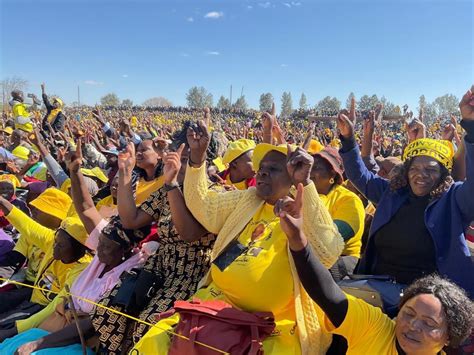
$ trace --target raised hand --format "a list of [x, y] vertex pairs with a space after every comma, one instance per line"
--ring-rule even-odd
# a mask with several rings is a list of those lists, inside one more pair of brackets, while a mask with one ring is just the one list
[[70, 172], [77, 173], [81, 167], [82, 165], [83, 160], [82, 151], [82, 144], [81, 139], [78, 139], [76, 143], [76, 151], [70, 151], [67, 155], [68, 168]]
[[262, 125], [265, 131], [267, 132], [272, 130], [276, 122], [276, 112], [275, 105], [276, 104], [272, 103], [272, 107], [270, 112], [264, 112], [262, 115]]
[[45, 94], [45, 85], [43, 82], [41, 85], [42, 94]]
[[336, 121], [337, 123], [337, 130], [338, 128], [340, 134], [343, 138], [347, 139], [351, 138], [354, 134], [354, 126], [353, 124], [347, 115], [341, 112], [337, 117]]
[[452, 141], [454, 137], [456, 129], [456, 127], [452, 124], [448, 124], [443, 128], [442, 139], [445, 140]]
[[411, 142], [417, 139], [425, 138], [426, 136], [426, 126], [420, 121], [416, 119], [411, 123], [410, 124], [406, 124], [406, 128], [409, 142]]
[[280, 200], [275, 204], [274, 211], [276, 216], [280, 217], [280, 225], [288, 239], [290, 249], [296, 251], [301, 250], [307, 245], [307, 240], [303, 232], [303, 223], [302, 219], [303, 215], [302, 209], [303, 209], [303, 184], [297, 184], [297, 193], [294, 200], [289, 197]]
[[97, 108], [91, 111], [92, 115], [100, 124], [104, 125], [105, 121], [99, 108]]
[[374, 132], [375, 126], [375, 122], [376, 114], [374, 111], [370, 111], [367, 119], [364, 120], [363, 125], [363, 133], [364, 139], [367, 139], [368, 137], [372, 137]]
[[120, 172], [130, 175], [136, 164], [136, 162], [135, 145], [131, 142], [129, 142], [126, 147], [124, 151], [119, 153], [118, 158], [118, 167]]
[[311, 182], [310, 175], [314, 160], [312, 156], [303, 149], [299, 147], [293, 151], [290, 145], [287, 145], [288, 152], [287, 157], [287, 169], [290, 176], [294, 185], [296, 186], [301, 183], [305, 186]]
[[186, 144], [181, 144], [176, 152], [165, 152], [163, 155], [164, 171], [163, 169], [164, 183], [169, 184], [176, 183], [179, 172], [181, 168], [181, 155], [184, 148]]
[[205, 107], [204, 110], [204, 121], [207, 127], [209, 127], [211, 122], [211, 116], [209, 107]]
[[465, 93], [460, 102], [459, 106], [461, 113], [461, 115], [462, 119], [472, 121], [470, 120], [474, 120], [474, 84], [473, 87]]
[[351, 99], [349, 114], [348, 118], [352, 123], [355, 127], [357, 119], [356, 114], [356, 100], [354, 96]]
[[197, 168], [201, 166], [204, 162], [206, 158], [206, 152], [210, 141], [210, 137], [207, 126], [204, 121], [200, 120], [196, 126], [188, 128], [187, 137], [188, 144], [190, 148], [190, 165]]

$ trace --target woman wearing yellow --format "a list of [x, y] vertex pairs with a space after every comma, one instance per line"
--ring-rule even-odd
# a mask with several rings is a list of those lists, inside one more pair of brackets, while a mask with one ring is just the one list
[[345, 242], [345, 246], [341, 256], [338, 261], [331, 269], [331, 273], [336, 280], [340, 280], [345, 276], [352, 273], [360, 257], [361, 247], [361, 239], [364, 229], [364, 225], [365, 213], [363, 204], [360, 198], [354, 193], [342, 186], [344, 169], [341, 158], [338, 152], [335, 148], [329, 146], [316, 153], [309, 151], [313, 156], [314, 162], [311, 173], [311, 179], [314, 183], [321, 199], [328, 210]]
[[[330, 267], [337, 259], [344, 246], [328, 212], [322, 203], [310, 178], [310, 173], [313, 160], [310, 155], [300, 148], [293, 152], [288, 152], [287, 147], [259, 144], [254, 150], [253, 163], [257, 171], [257, 188], [219, 193], [208, 190], [205, 165], [206, 151], [209, 141], [209, 136], [206, 125], [201, 121], [197, 130], [188, 130], [188, 142], [191, 149], [190, 166], [186, 171], [184, 192], [187, 205], [195, 217], [206, 229], [218, 235], [212, 254], [213, 263], [209, 272], [194, 297], [204, 300], [223, 300], [235, 307], [246, 312], [264, 311], [273, 313], [276, 324], [275, 332], [263, 342], [264, 352], [274, 354], [324, 354], [330, 344], [330, 336], [322, 333], [315, 306], [302, 287], [290, 256], [286, 237], [280, 225], [280, 219], [274, 215], [274, 204], [283, 206], [291, 201], [289, 194], [292, 186], [300, 183], [304, 185], [305, 197], [303, 201], [303, 208], [306, 218], [303, 228], [308, 235], [311, 247], [326, 267]], [[134, 349], [140, 353], [167, 354], [171, 338], [162, 329], [170, 329], [179, 320], [177, 315], [160, 322], [145, 335]], [[231, 255], [239, 247], [241, 252]]]

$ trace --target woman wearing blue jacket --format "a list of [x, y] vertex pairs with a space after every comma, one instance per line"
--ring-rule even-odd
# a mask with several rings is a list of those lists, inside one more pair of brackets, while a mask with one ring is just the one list
[[460, 124], [466, 131], [465, 141], [466, 151], [466, 180], [462, 182], [454, 182], [450, 174], [453, 158], [453, 147], [445, 141], [423, 138], [416, 139], [405, 148], [403, 165], [389, 181], [368, 171], [363, 162], [354, 137], [354, 128], [348, 117], [342, 113], [338, 117], [337, 122], [341, 137], [342, 147], [340, 151], [347, 177], [377, 208], [371, 228], [365, 253], [361, 259], [357, 269], [357, 274], [389, 275], [401, 284], [409, 284], [419, 277], [436, 272], [450, 279], [466, 290], [472, 299], [474, 295], [474, 267], [464, 233], [470, 222], [474, 220], [474, 94], [470, 89], [464, 96], [460, 104], [462, 119]]

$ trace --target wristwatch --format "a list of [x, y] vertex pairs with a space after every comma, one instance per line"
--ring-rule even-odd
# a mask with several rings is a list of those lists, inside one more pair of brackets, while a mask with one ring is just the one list
[[170, 184], [165, 183], [163, 186], [164, 190], [167, 192], [171, 191], [180, 187], [178, 183], [176, 182], [174, 182]]

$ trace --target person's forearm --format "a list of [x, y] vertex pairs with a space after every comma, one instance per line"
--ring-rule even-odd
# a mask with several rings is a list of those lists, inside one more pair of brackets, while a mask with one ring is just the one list
[[133, 195], [132, 174], [121, 170], [118, 171], [119, 176], [118, 178], [117, 201], [117, 205], [118, 211], [122, 224], [124, 228], [134, 228], [135, 226], [134, 222], [137, 218], [138, 212]]
[[329, 272], [316, 257], [312, 251], [309, 242], [305, 248], [299, 251], [291, 251], [292, 255], [300, 280], [309, 296], [318, 304], [331, 321], [335, 327], [339, 327], [343, 322], [348, 310], [348, 304], [346, 296], [335, 282]]
[[44, 157], [43, 155], [43, 160], [47, 168], [55, 182], [58, 188], [60, 188], [64, 182], [65, 181], [69, 178], [60, 165], [52, 156], [49, 152]]
[[84, 178], [80, 170], [76, 172], [70, 172], [71, 184], [71, 188], [72, 196], [75, 208], [78, 213], [81, 213], [91, 208], [96, 208], [85, 183]]
[[361, 156], [364, 157], [368, 157], [372, 155], [373, 143], [373, 131], [367, 135], [367, 137], [364, 135], [361, 148]]
[[71, 324], [60, 330], [56, 332], [50, 334], [38, 340], [38, 346], [36, 349], [36, 351], [43, 349], [61, 347], [77, 343], [80, 343], [80, 338], [79, 333], [77, 327], [79, 325], [83, 335], [86, 340], [94, 336], [95, 332], [91, 319], [89, 317], [79, 320], [78, 325], [75, 323]]
[[10, 213], [14, 206], [7, 200], [4, 198], [0, 196], [0, 209], [6, 217], [9, 213]]
[[466, 177], [466, 167], [465, 150], [465, 146], [464, 139], [462, 139], [454, 156], [453, 163], [452, 174], [451, 174], [454, 180], [457, 181], [464, 181]]
[[190, 212], [186, 206], [183, 194], [179, 188], [177, 188], [167, 192], [167, 195], [171, 212], [172, 221], [181, 239], [190, 242], [196, 241], [208, 233], [197, 221]]

